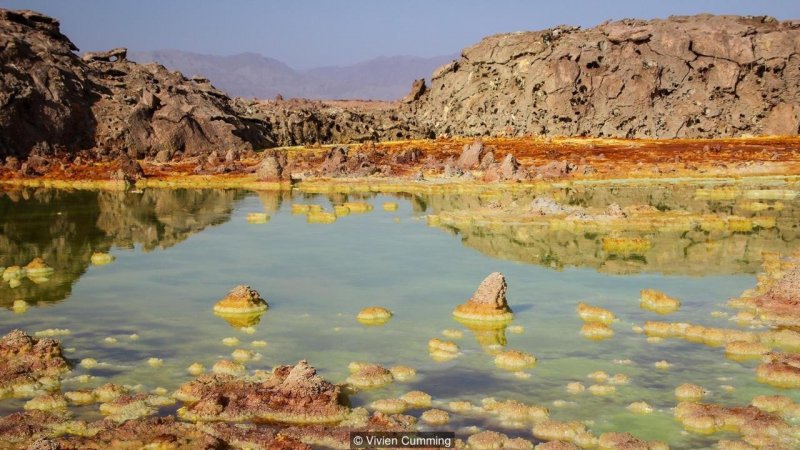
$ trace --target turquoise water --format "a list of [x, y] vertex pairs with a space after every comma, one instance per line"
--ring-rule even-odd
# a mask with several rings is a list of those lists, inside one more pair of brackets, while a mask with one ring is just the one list
[[[642, 438], [667, 440], [673, 448], [703, 448], [726, 435], [700, 436], [685, 433], [672, 416], [675, 387], [686, 381], [709, 389], [708, 402], [745, 406], [754, 395], [780, 393], [800, 400], [794, 391], [780, 391], [755, 382], [755, 363], [726, 360], [724, 350], [672, 339], [653, 344], [630, 328], [647, 320], [680, 321], [734, 329], [726, 317], [712, 317], [711, 311], [729, 311], [724, 302], [754, 285], [758, 261], [742, 261], [742, 247], [794, 249], [794, 203], [786, 200], [777, 228], [719, 240], [733, 261], [649, 261], [627, 276], [597, 270], [596, 256], [570, 252], [567, 265], [533, 264], [504, 254], [526, 255], [526, 248], [509, 250], [507, 236], [495, 236], [495, 252], [470, 244], [467, 235], [425, 225], [425, 214], [478, 202], [469, 196], [371, 195], [363, 199], [375, 207], [372, 212], [341, 217], [333, 224], [309, 224], [304, 215], [291, 214], [291, 202], [322, 204], [327, 209], [345, 196], [212, 190], [205, 191], [79, 192], [17, 191], [0, 198], [0, 266], [23, 264], [39, 255], [57, 270], [50, 280], [37, 285], [26, 279], [18, 288], [0, 287], [0, 331], [67, 329], [69, 334], [58, 336], [74, 362], [91, 356], [102, 364], [90, 370], [77, 366], [63, 386], [64, 391], [112, 382], [172, 390], [192, 378], [185, 369], [195, 361], [208, 368], [240, 347], [261, 353], [260, 360], [247, 362], [248, 369], [265, 369], [306, 359], [331, 381], [344, 382], [349, 361], [369, 361], [388, 366], [400, 364], [418, 369], [415, 380], [357, 394], [350, 399], [355, 407], [416, 389], [430, 393], [439, 407], [452, 400], [511, 399], [548, 407], [554, 419], [588, 421], [593, 432], [629, 431]], [[482, 347], [471, 331], [450, 318], [454, 306], [467, 300], [482, 279], [494, 270], [504, 273], [508, 283], [508, 300], [522, 333], [503, 331], [506, 347], [533, 353], [539, 361], [526, 380], [495, 367], [490, 348]], [[212, 305], [237, 284], [248, 284], [260, 292], [271, 306], [252, 330], [240, 331], [212, 313]], [[582, 339], [575, 307], [581, 301], [613, 310], [618, 317], [613, 338], [599, 342]], [[564, 386], [572, 381], [594, 384], [586, 375], [596, 370], [629, 375], [631, 382], [607, 397], [568, 394]], [[464, 355], [447, 362], [436, 362], [428, 355], [427, 342], [448, 327], [465, 331], [457, 341]], [[684, 302], [679, 312], [663, 317], [640, 309], [638, 292], [646, 287], [662, 290]], [[532, 439], [529, 424], [518, 430], [478, 413], [455, 416], [445, 430], [474, 425]], [[359, 309], [376, 304], [391, 309], [395, 316], [383, 327], [365, 327], [354, 319]], [[640, 197], [598, 188], [571, 194], [602, 205], [608, 198], [636, 203]], [[689, 190], [653, 200], [705, 211], [725, 206], [688, 199]], [[110, 251], [117, 259], [104, 267], [88, 263], [92, 251]], [[643, 417], [625, 410], [628, 403], [644, 400], [657, 410]], [[247, 213], [267, 211], [272, 217], [267, 224], [247, 224]], [[25, 399], [0, 400], [0, 414], [20, 409]], [[26, 313], [16, 315], [9, 306], [17, 298], [34, 304]], [[652, 364], [663, 359], [674, 364], [669, 370], [656, 370]], [[93, 406], [75, 410], [86, 418], [97, 417]], [[380, 208], [386, 200], [400, 204], [396, 213]], [[164, 359], [162, 368], [152, 368], [146, 361], [152, 357]], [[231, 348], [221, 341], [236, 336], [242, 343]], [[74, 378], [82, 373], [97, 377], [84, 383]], [[267, 347], [252, 347], [254, 339], [268, 342]], [[614, 364], [615, 359], [631, 359], [631, 365]], [[691, 268], [663, 270], [670, 264]]]

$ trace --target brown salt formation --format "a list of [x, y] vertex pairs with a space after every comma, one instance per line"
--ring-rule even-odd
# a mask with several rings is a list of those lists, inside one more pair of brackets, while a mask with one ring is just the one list
[[187, 404], [179, 410], [179, 415], [184, 418], [196, 421], [212, 421], [216, 420], [233, 421], [255, 420], [295, 424], [335, 423], [341, 421], [350, 410], [340, 403], [340, 388], [328, 382], [318, 375], [315, 369], [304, 360], [293, 366], [279, 366], [274, 369], [272, 375], [267, 380], [260, 382], [236, 378], [226, 374], [204, 375], [180, 387], [175, 396]]
[[562, 441], [572, 443], [584, 448], [591, 448], [597, 446], [597, 438], [587, 429], [585, 424], [577, 421], [567, 422], [563, 422], [552, 420], [546, 420], [535, 424], [532, 430], [532, 434], [539, 439], [549, 441]]
[[157, 410], [149, 394], [139, 393], [132, 395], [123, 394], [111, 401], [100, 405], [100, 412], [107, 416], [111, 420], [119, 422], [149, 416], [155, 414]]
[[[197, 425], [179, 422], [173, 417], [151, 417], [131, 420], [121, 423], [103, 420], [87, 424], [80, 422], [83, 427], [80, 431], [69, 434], [54, 433], [46, 439], [39, 440], [30, 448], [43, 449], [78, 449], [97, 450], [113, 448], [118, 449], [150, 448], [205, 449], [226, 448], [236, 440], [227, 441], [216, 437], [200, 429]], [[266, 445], [262, 448], [308, 449], [297, 442], [298, 447], [278, 447]]]
[[42, 339], [35, 339], [18, 329], [12, 331], [0, 339], [0, 399], [9, 395], [28, 396], [41, 391], [51, 390], [59, 385], [59, 376], [69, 370], [69, 365], [62, 355], [62, 350], [57, 341], [48, 338]]
[[485, 278], [481, 283], [470, 299], [465, 303], [457, 306], [453, 313], [457, 320], [468, 322], [507, 322], [513, 320], [513, 314], [507, 303], [506, 297], [507, 285], [503, 274], [495, 272]]
[[65, 415], [59, 414], [55, 414], [39, 410], [31, 410], [29, 411], [14, 413], [4, 417], [0, 417], [0, 448], [24, 448], [23, 445], [38, 439], [50, 436], [54, 433], [53, 429], [66, 421]]
[[776, 387], [793, 388], [800, 387], [800, 354], [772, 352], [766, 355], [762, 359], [762, 363], [756, 368], [757, 379], [761, 382], [769, 384]]
[[542, 443], [535, 446], [535, 450], [580, 450], [580, 447], [574, 444], [566, 442], [560, 441], [550, 441], [548, 442]]
[[310, 446], [301, 442], [298, 438], [291, 437], [272, 427], [264, 426], [247, 425], [245, 426], [226, 423], [215, 423], [199, 426], [202, 431], [236, 448], [279, 450], [311, 450]]
[[364, 432], [392, 431], [396, 432], [415, 431], [416, 420], [414, 417], [400, 414], [391, 415], [379, 412], [375, 412], [370, 416], [364, 408], [357, 408], [352, 411], [351, 415], [335, 427], [314, 425], [291, 427], [281, 430], [281, 434], [295, 438], [307, 444], [322, 447], [346, 449], [350, 447], [350, 433], [355, 431]]
[[765, 320], [777, 326], [796, 327], [800, 327], [800, 263], [788, 269], [769, 289], [766, 293], [756, 299], [755, 304], [758, 310]]
[[472, 435], [467, 440], [467, 448], [478, 450], [503, 449], [528, 449], [532, 448], [532, 443], [521, 438], [511, 438], [504, 434], [492, 431], [483, 431]]

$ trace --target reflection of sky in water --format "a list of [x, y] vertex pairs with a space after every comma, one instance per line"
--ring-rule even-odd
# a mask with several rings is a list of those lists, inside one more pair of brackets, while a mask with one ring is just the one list
[[[487, 396], [549, 406], [553, 418], [564, 420], [593, 420], [593, 431], [628, 430], [644, 438], [668, 440], [676, 448], [697, 448], [719, 439], [683, 435], [672, 417], [673, 388], [684, 382], [697, 383], [712, 391], [707, 400], [728, 405], [747, 404], [754, 395], [778, 392], [755, 382], [754, 363], [725, 360], [723, 350], [672, 339], [650, 345], [630, 328], [647, 320], [685, 321], [720, 327], [733, 327], [725, 318], [711, 318], [710, 311], [725, 310], [724, 302], [755, 283], [752, 275], [703, 276], [607, 275], [590, 268], [568, 268], [561, 271], [488, 257], [459, 243], [459, 238], [426, 226], [408, 200], [379, 196], [368, 200], [376, 207], [371, 213], [346, 216], [331, 225], [307, 224], [304, 216], [290, 214], [290, 201], [284, 201], [266, 225], [247, 224], [246, 215], [279, 203], [274, 196], [237, 194], [214, 200], [185, 197], [192, 207], [181, 205], [181, 198], [151, 198], [151, 207], [138, 210], [135, 199], [116, 213], [121, 222], [98, 231], [85, 222], [86, 238], [79, 227], [64, 239], [85, 239], [77, 247], [66, 246], [86, 261], [94, 248], [108, 248], [117, 233], [129, 233], [124, 242], [143, 242], [131, 229], [164, 217], [183, 222], [162, 224], [142, 235], [170, 227], [187, 231], [167, 248], [144, 252], [140, 243], [131, 249], [111, 248], [117, 260], [108, 266], [90, 266], [73, 285], [67, 299], [17, 315], [6, 309], [0, 310], [0, 333], [18, 327], [31, 332], [48, 328], [67, 328], [73, 333], [60, 338], [74, 360], [91, 357], [109, 365], [88, 371], [100, 378], [86, 385], [73, 381], [65, 383], [65, 390], [94, 386], [109, 381], [173, 389], [190, 378], [185, 369], [194, 361], [209, 367], [235, 350], [220, 343], [228, 335], [240, 338], [240, 347], [260, 352], [262, 359], [247, 364], [252, 370], [307, 359], [332, 381], [344, 381], [349, 361], [359, 360], [417, 368], [417, 379], [353, 396], [354, 406], [417, 389], [431, 393], [437, 402], [465, 399], [478, 403]], [[453, 306], [467, 299], [484, 276], [493, 271], [504, 272], [509, 284], [508, 298], [524, 333], [505, 332], [509, 347], [534, 353], [540, 361], [527, 380], [495, 368], [492, 357], [478, 344], [473, 333], [451, 319]], [[237, 330], [211, 313], [211, 306], [233, 286], [248, 283], [266, 298], [271, 306], [251, 335]], [[611, 309], [619, 318], [613, 339], [596, 343], [581, 338], [575, 307], [581, 301]], [[596, 370], [627, 374], [632, 382], [608, 397], [566, 394], [565, 384], [576, 380], [592, 385], [585, 375]], [[464, 329], [461, 358], [437, 364], [427, 354], [427, 341], [446, 328]], [[660, 289], [684, 301], [680, 312], [663, 317], [638, 309], [638, 292], [644, 288]], [[359, 308], [380, 304], [396, 313], [385, 327], [364, 327], [354, 320]], [[513, 431], [486, 417], [453, 415], [452, 428], [474, 424], [530, 438], [529, 427]], [[76, 218], [92, 198], [63, 196], [49, 203], [49, 209]], [[630, 402], [645, 400], [658, 410], [650, 416], [636, 416], [624, 409]], [[24, 202], [16, 205], [14, 221], [47, 213], [40, 208], [26, 209]], [[0, 412], [7, 413], [22, 406], [19, 400], [2, 400]], [[401, 205], [397, 212], [383, 212], [381, 203], [393, 199]], [[675, 365], [665, 372], [654, 369], [653, 362], [664, 359]], [[156, 369], [145, 364], [150, 356], [164, 359], [163, 367]], [[301, 200], [330, 206], [327, 197], [320, 196]], [[13, 291], [4, 288], [0, 302], [6, 306]], [[632, 359], [634, 366], [614, 365], [613, 359]], [[554, 408], [554, 400], [569, 400], [575, 404]], [[252, 347], [252, 340], [267, 340], [267, 347]], [[119, 339], [114, 345], [102, 342], [108, 335]], [[737, 390], [728, 393], [719, 386], [732, 384]], [[87, 262], [72, 269], [77, 277]], [[45, 236], [25, 236], [33, 243]], [[77, 367], [73, 376], [87, 372]], [[127, 338], [137, 332], [139, 340]], [[58, 255], [60, 262], [71, 255]]]

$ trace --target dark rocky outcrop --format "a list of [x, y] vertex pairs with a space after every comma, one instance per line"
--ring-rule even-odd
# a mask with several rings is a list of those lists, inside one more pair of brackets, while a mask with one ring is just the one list
[[245, 119], [235, 103], [205, 80], [190, 80], [177, 73], [155, 64], [140, 65], [123, 59], [111, 60], [95, 57], [86, 62], [93, 80], [102, 90], [98, 100], [91, 105], [96, 120], [95, 145], [100, 153], [120, 151], [126, 151], [131, 157], [138, 158], [153, 156], [164, 150], [170, 153], [181, 152], [186, 155], [206, 154], [214, 150], [225, 152], [230, 149], [247, 150], [269, 146], [266, 124]]
[[778, 21], [773, 18], [701, 15], [648, 21], [628, 20], [605, 23], [590, 30], [564, 26], [548, 30], [494, 35], [463, 51], [460, 59], [435, 71], [429, 91], [412, 107], [418, 120], [440, 135], [556, 135], [637, 138], [709, 138], [755, 134], [797, 135], [800, 131], [800, 23]]
[[[44, 157], [57, 153], [92, 149], [95, 155], [127, 153], [134, 159], [157, 154], [160, 150], [179, 151], [189, 154], [208, 152], [214, 149], [251, 149], [269, 146], [267, 124], [248, 120], [228, 97], [203, 80], [190, 80], [157, 64], [140, 65], [126, 60], [126, 49], [87, 54], [81, 59], [73, 52], [78, 50], [59, 30], [59, 21], [32, 11], [0, 10], [0, 144], [0, 156], [26, 157], [32, 153]], [[28, 170], [29, 175], [36, 175], [35, 170]]]
[[10, 156], [25, 157], [35, 148], [47, 152], [60, 149], [72, 150], [92, 147], [96, 122], [90, 107], [97, 97], [97, 88], [89, 78], [88, 69], [73, 53], [77, 49], [67, 37], [60, 33], [58, 21], [31, 11], [15, 11], [0, 9], [0, 157]]
[[405, 109], [399, 108], [397, 103], [362, 101], [316, 101], [300, 99], [291, 100], [255, 101], [240, 101], [249, 118], [268, 124], [269, 129], [268, 140], [277, 146], [313, 145], [317, 144], [369, 142], [432, 137], [427, 128], [419, 125], [413, 115]]

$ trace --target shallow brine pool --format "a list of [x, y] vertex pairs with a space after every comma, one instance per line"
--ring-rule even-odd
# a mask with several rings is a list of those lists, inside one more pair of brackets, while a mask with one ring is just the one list
[[[756, 360], [738, 362], [725, 357], [724, 349], [678, 339], [651, 340], [634, 329], [650, 319], [736, 329], [727, 300], [754, 286], [763, 251], [789, 253], [799, 245], [797, 186], [783, 184], [725, 189], [715, 186], [627, 185], [570, 187], [510, 192], [363, 194], [205, 190], [146, 190], [142, 192], [105, 192], [22, 189], [0, 193], [0, 266], [22, 265], [39, 256], [56, 270], [48, 279], [23, 279], [18, 287], [0, 284], [0, 335], [18, 327], [30, 333], [53, 329], [73, 362], [92, 357], [100, 364], [90, 370], [77, 365], [61, 386], [63, 391], [93, 387], [109, 382], [172, 390], [193, 378], [186, 370], [195, 361], [208, 368], [240, 347], [257, 353], [247, 369], [265, 369], [306, 359], [330, 381], [345, 382], [350, 361], [369, 361], [388, 367], [405, 364], [418, 370], [415, 379], [351, 395], [352, 406], [364, 406], [377, 399], [397, 397], [410, 390], [425, 390], [443, 410], [453, 400], [512, 399], [549, 408], [551, 419], [584, 421], [593, 432], [628, 431], [641, 438], [665, 440], [674, 448], [702, 448], [735, 434], [698, 435], [686, 432], [673, 417], [675, 387], [688, 381], [707, 389], [706, 402], [746, 406], [754, 396], [779, 393], [800, 400], [797, 392], [772, 388], [755, 380]], [[494, 218], [492, 211], [525, 207], [538, 196], [580, 209], [650, 205], [658, 213], [775, 218], [772, 222], [743, 229], [706, 230], [700, 227], [567, 227]], [[507, 298], [515, 317], [510, 326], [489, 331], [470, 329], [452, 319], [453, 307], [464, 302], [490, 272], [503, 272], [508, 284]], [[213, 304], [239, 283], [250, 285], [267, 300], [270, 309], [255, 322], [230, 324], [212, 313]], [[532, 439], [531, 424], [514, 424], [480, 412], [453, 414], [451, 423], [435, 429], [455, 430], [465, 437], [468, 425]], [[598, 342], [582, 337], [576, 307], [581, 301], [616, 313], [612, 337]], [[340, 216], [332, 223], [309, 223], [306, 214], [292, 214], [292, 203], [321, 205], [328, 211], [345, 201], [368, 202], [373, 210]], [[567, 392], [568, 383], [599, 384], [586, 376], [597, 371], [626, 375], [629, 381], [605, 396]], [[524, 375], [497, 368], [493, 355], [505, 347], [534, 354], [539, 362]], [[656, 289], [682, 301], [679, 311], [663, 316], [639, 308], [640, 289]], [[360, 309], [377, 304], [391, 310], [395, 316], [383, 326], [364, 326], [354, 318]], [[462, 353], [455, 359], [438, 363], [427, 353], [430, 338], [456, 341]], [[603, 243], [608, 236], [643, 239], [649, 243], [637, 251], [616, 253]], [[0, 399], [1, 414], [20, 410], [26, 399]], [[110, 252], [116, 259], [107, 265], [91, 265], [92, 252]], [[72, 409], [81, 418], [100, 418], [95, 405]], [[655, 410], [644, 415], [631, 412], [627, 406], [642, 400]], [[247, 215], [265, 211], [271, 218], [265, 223], [248, 223]], [[15, 313], [10, 305], [21, 298], [32, 305], [25, 313]], [[445, 329], [461, 330], [461, 339], [441, 335]], [[398, 203], [397, 211], [385, 211], [385, 202]], [[780, 194], [747, 194], [764, 190], [781, 190]], [[147, 362], [153, 357], [164, 361], [158, 368]], [[668, 361], [668, 369], [654, 367], [658, 361]]]

